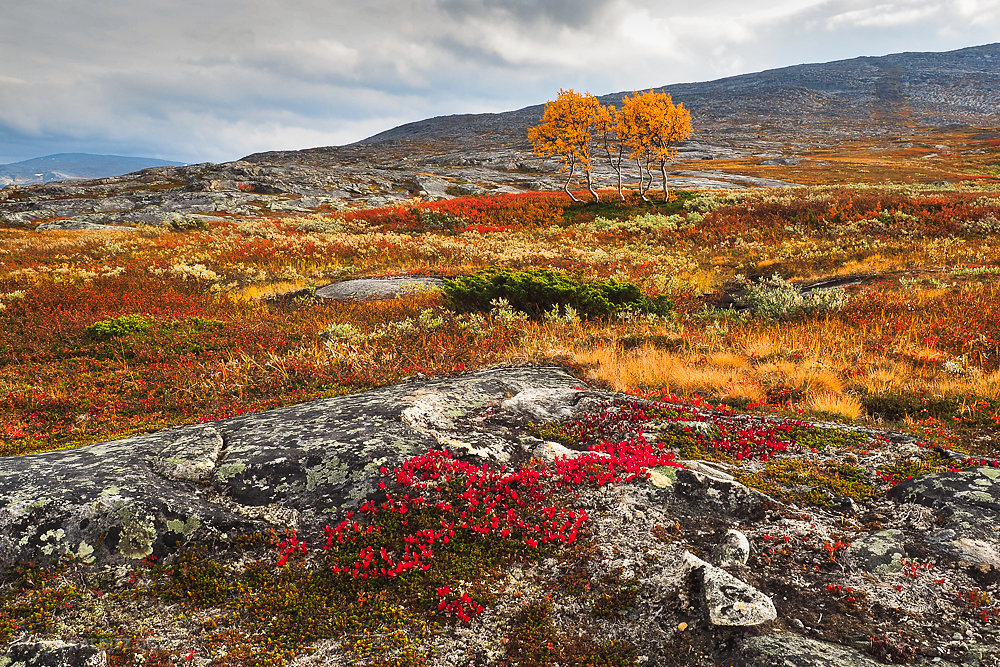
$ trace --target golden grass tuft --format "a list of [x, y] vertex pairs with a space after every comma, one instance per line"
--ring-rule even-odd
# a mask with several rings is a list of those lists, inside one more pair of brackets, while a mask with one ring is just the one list
[[[682, 395], [712, 395], [750, 401], [761, 401], [764, 395], [760, 385], [740, 368], [736, 368], [707, 365], [699, 361], [685, 359], [676, 353], [648, 347], [626, 353], [610, 346], [577, 352], [574, 359], [577, 363], [590, 367], [590, 376], [620, 391], [662, 389]], [[739, 359], [738, 355], [732, 355], [735, 359]]]
[[810, 395], [803, 407], [809, 412], [824, 415], [839, 417], [849, 420], [854, 421], [863, 416], [864, 412], [861, 401], [853, 395], [827, 392]]
[[799, 389], [806, 392], [820, 392], [839, 393], [843, 391], [843, 383], [838, 375], [833, 371], [820, 365], [812, 359], [797, 363], [783, 360], [778, 362], [761, 365], [757, 371], [773, 384], [778, 384]]
[[883, 360], [869, 368], [865, 376], [855, 380], [857, 385], [871, 395], [894, 392], [900, 389], [906, 381], [907, 373], [905, 366], [898, 362], [891, 362]]
[[749, 357], [757, 359], [766, 359], [776, 354], [779, 349], [772, 338], [765, 336], [754, 336], [746, 341], [742, 347], [742, 352]]
[[707, 359], [707, 363], [712, 366], [731, 369], [745, 368], [749, 362], [745, 356], [733, 352], [725, 351], [719, 351], [709, 355]]

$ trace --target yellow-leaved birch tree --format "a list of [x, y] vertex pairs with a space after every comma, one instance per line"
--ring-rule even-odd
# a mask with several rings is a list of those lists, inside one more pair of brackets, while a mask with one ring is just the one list
[[593, 129], [597, 123], [601, 105], [591, 93], [577, 93], [572, 90], [561, 90], [556, 100], [547, 102], [540, 123], [529, 129], [528, 135], [536, 155], [555, 156], [564, 164], [563, 168], [568, 174], [564, 189], [573, 201], [579, 201], [569, 189], [578, 165], [586, 175], [588, 190], [597, 202], [599, 198], [593, 186], [592, 175], [591, 147], [593, 138]]
[[[692, 130], [690, 112], [681, 104], [674, 104], [669, 93], [649, 91], [624, 97], [619, 115], [619, 135], [624, 143], [631, 149], [630, 157], [635, 160], [640, 172], [640, 196], [647, 201], [646, 194], [652, 183], [650, 165], [657, 161], [662, 178], [664, 202], [669, 198], [665, 165], [676, 156], [676, 144], [690, 136]], [[650, 179], [646, 186], [646, 174]]]

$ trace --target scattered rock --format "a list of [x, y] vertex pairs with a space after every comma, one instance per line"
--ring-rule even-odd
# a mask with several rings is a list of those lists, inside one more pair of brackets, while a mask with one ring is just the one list
[[759, 164], [763, 166], [793, 166], [798, 164], [803, 161], [803, 158], [792, 157], [794, 158], [773, 158], [762, 160]]
[[77, 220], [64, 220], [40, 224], [34, 229], [37, 231], [65, 231], [69, 230], [106, 231], [126, 232], [137, 231], [134, 227], [119, 225], [109, 225]]
[[749, 517], [756, 516], [766, 508], [779, 506], [777, 501], [762, 493], [731, 479], [729, 475], [720, 477], [693, 469], [677, 468], [673, 474], [675, 478], [674, 486], [677, 494], [690, 500], [717, 507]]
[[735, 529], [729, 529], [718, 546], [716, 552], [716, 557], [720, 567], [734, 567], [739, 568], [745, 566], [748, 561], [750, 553], [750, 544], [748, 539], [744, 533]]
[[983, 572], [988, 572], [1000, 569], [1000, 551], [996, 543], [969, 537], [959, 537], [957, 531], [950, 529], [942, 529], [933, 532], [926, 537], [925, 542], [938, 557], [947, 562], [952, 562], [960, 566], [973, 567]]
[[685, 460], [684, 465], [690, 469], [700, 472], [716, 480], [729, 481], [733, 481], [736, 479], [732, 475], [722, 470], [715, 464], [699, 460]]
[[746, 584], [724, 570], [706, 562], [689, 552], [685, 552], [683, 558], [685, 564], [693, 570], [699, 584], [709, 621], [714, 625], [746, 627], [758, 625], [777, 619], [778, 614], [771, 599], [752, 586]]
[[361, 300], [374, 300], [395, 298], [410, 293], [439, 289], [443, 281], [439, 278], [414, 276], [401, 276], [397, 277], [371, 278], [358, 278], [335, 283], [318, 288], [315, 293], [315, 297], [337, 301], [354, 299]]
[[588, 453], [570, 449], [562, 444], [550, 441], [542, 441], [532, 452], [532, 456], [537, 459], [550, 463], [554, 462], [557, 458], [564, 458], [568, 459], [577, 457]]
[[739, 649], [742, 659], [741, 665], [748, 667], [880, 667], [880, 663], [851, 648], [807, 638], [790, 632], [778, 632], [744, 639], [740, 644]]
[[66, 642], [59, 640], [25, 640], [11, 644], [4, 656], [0, 658], [0, 664], [4, 667], [106, 667], [108, 663], [106, 652], [88, 644]]
[[855, 540], [849, 548], [848, 555], [853, 566], [858, 569], [873, 574], [885, 574], [902, 571], [902, 560], [907, 556], [902, 545], [905, 536], [901, 530], [891, 529], [868, 533]]
[[958, 472], [927, 474], [903, 481], [890, 490], [887, 497], [896, 501], [914, 503], [934, 509], [944, 527], [956, 530], [964, 537], [980, 538], [993, 543], [996, 539], [995, 527], [1000, 521], [1000, 469], [981, 467]]
[[700, 576], [703, 599], [711, 624], [719, 626], [736, 626], [743, 627], [756, 626], [777, 619], [777, 614], [774, 604], [769, 597], [723, 570], [704, 561], [687, 552], [684, 559], [695, 569], [696, 576]]

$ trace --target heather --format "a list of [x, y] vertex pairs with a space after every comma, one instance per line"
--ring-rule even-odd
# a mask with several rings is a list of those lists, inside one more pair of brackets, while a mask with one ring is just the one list
[[[141, 228], [136, 234], [35, 233], [12, 229], [0, 230], [0, 320], [2, 447], [7, 454], [63, 447], [377, 386], [420, 374], [437, 375], [514, 361], [553, 361], [575, 364], [598, 381], [623, 390], [665, 389], [682, 396], [705, 396], [738, 407], [911, 424], [916, 429], [940, 421], [950, 439], [978, 443], [977, 429], [991, 429], [997, 414], [999, 303], [991, 238], [1000, 227], [1000, 199], [993, 190], [856, 187], [678, 193], [670, 203], [619, 202], [581, 205], [549, 193], [462, 198], [414, 206], [228, 221], [192, 229]], [[518, 273], [568, 277], [566, 284], [629, 285], [633, 305], [671, 302], [674, 308], [614, 307], [589, 315], [568, 299], [555, 302], [478, 297], [472, 314], [435, 291], [382, 302], [324, 302], [311, 298], [308, 287], [357, 276], [409, 273], [455, 278], [456, 283]]]

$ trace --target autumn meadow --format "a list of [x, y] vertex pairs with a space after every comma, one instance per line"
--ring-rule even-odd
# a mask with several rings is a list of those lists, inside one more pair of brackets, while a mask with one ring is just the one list
[[[383, 385], [416, 376], [434, 376], [508, 363], [566, 363], [600, 384], [624, 391], [699, 396], [736, 407], [915, 429], [964, 447], [993, 449], [1000, 399], [1000, 271], [992, 240], [1000, 226], [1000, 194], [992, 185], [971, 183], [960, 187], [850, 186], [711, 192], [675, 192], [670, 202], [617, 201], [612, 192], [600, 203], [573, 203], [555, 192], [468, 198], [400, 207], [214, 223], [208, 229], [141, 228], [135, 234], [2, 230], [0, 293], [2, 452], [14, 454], [73, 446]], [[609, 317], [585, 319], [557, 308], [532, 319], [501, 304], [481, 313], [456, 312], [439, 290], [377, 302], [329, 302], [313, 298], [314, 287], [350, 277], [410, 274], [455, 277], [496, 269], [550, 269], [586, 281], [609, 278], [634, 284], [647, 294], [668, 296], [673, 307], [663, 315], [622, 310]]]

